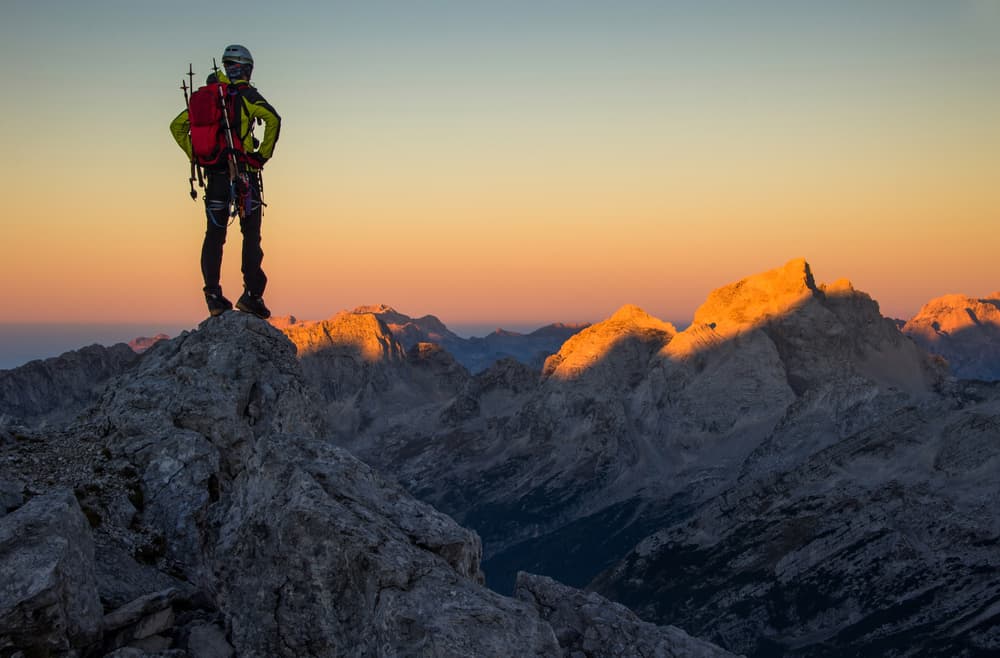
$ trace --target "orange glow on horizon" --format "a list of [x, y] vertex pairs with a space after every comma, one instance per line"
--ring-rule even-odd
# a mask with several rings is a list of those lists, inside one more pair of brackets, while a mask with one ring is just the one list
[[[254, 81], [284, 117], [280, 143], [265, 173], [264, 268], [271, 280], [265, 296], [274, 313], [318, 320], [359, 305], [385, 303], [411, 315], [435, 314], [449, 324], [596, 322], [630, 302], [661, 318], [685, 325], [712, 289], [804, 256], [822, 281], [846, 277], [879, 302], [885, 315], [908, 318], [930, 299], [950, 292], [980, 297], [1000, 288], [1000, 263], [991, 251], [1000, 207], [1000, 89], [992, 82], [1000, 59], [1000, 15], [960, 3], [890, 9], [830, 3], [823, 23], [801, 8], [753, 10], [768, 19], [747, 24], [745, 10], [651, 3], [625, 12], [589, 5], [570, 17], [549, 7], [472, 3], [446, 12], [458, 29], [440, 30], [441, 8], [402, 8], [390, 13], [360, 5], [334, 20], [328, 7], [310, 10], [330, 19], [287, 27], [284, 10], [260, 40]], [[127, 14], [100, 3], [87, 7], [88, 32], [28, 5], [12, 17], [4, 43], [23, 66], [6, 68], [4, 88], [40, 102], [14, 106], [0, 176], [4, 186], [4, 252], [0, 273], [7, 286], [0, 322], [196, 322], [205, 316], [199, 260], [205, 210], [187, 196], [188, 165], [166, 129], [182, 102], [178, 75], [192, 56], [204, 72], [216, 32], [192, 34], [198, 53], [188, 53], [169, 35], [190, 29], [172, 14], [121, 29], [150, 8]], [[241, 292], [239, 226], [233, 225], [226, 249], [222, 285], [231, 297]], [[77, 54], [86, 79], [64, 66], [67, 49]], [[64, 121], [61, 100], [74, 98], [74, 121]], [[873, 29], [891, 15], [894, 31]], [[140, 47], [148, 58], [119, 57]]]

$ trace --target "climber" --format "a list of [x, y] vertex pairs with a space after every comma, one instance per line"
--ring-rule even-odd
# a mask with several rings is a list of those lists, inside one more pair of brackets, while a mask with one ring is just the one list
[[[210, 315], [216, 316], [234, 307], [223, 294], [220, 281], [223, 250], [230, 216], [239, 215], [243, 238], [242, 255], [243, 293], [236, 303], [236, 308], [266, 319], [271, 315], [263, 299], [267, 278], [261, 267], [263, 252], [261, 248], [262, 186], [261, 169], [272, 156], [279, 136], [281, 119], [276, 111], [250, 83], [254, 62], [249, 50], [241, 45], [229, 45], [222, 55], [222, 71], [217, 71], [206, 86], [192, 92], [190, 103], [170, 124], [173, 137], [195, 166], [202, 167], [207, 175], [207, 185], [204, 200], [208, 222], [200, 256], [205, 298]], [[205, 107], [221, 116], [222, 121], [203, 122]], [[263, 138], [259, 143], [253, 134], [254, 122], [266, 126]], [[195, 98], [204, 99], [202, 92], [216, 94], [217, 103], [198, 103]]]

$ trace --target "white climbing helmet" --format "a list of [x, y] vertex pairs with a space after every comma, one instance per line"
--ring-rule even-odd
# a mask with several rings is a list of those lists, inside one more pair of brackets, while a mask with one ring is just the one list
[[234, 44], [226, 47], [222, 56], [222, 62], [236, 62], [242, 64], [248, 64], [252, 66], [254, 62], [251, 53], [245, 46]]

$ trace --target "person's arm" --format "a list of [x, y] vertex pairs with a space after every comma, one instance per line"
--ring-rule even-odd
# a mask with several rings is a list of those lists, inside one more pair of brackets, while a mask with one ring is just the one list
[[249, 87], [241, 91], [251, 121], [259, 118], [265, 123], [265, 133], [256, 151], [265, 162], [272, 157], [280, 132], [281, 117], [274, 108], [269, 104], [255, 88]]
[[170, 131], [178, 145], [186, 154], [189, 160], [193, 160], [193, 153], [190, 135], [190, 125], [188, 111], [186, 108], [170, 123]]

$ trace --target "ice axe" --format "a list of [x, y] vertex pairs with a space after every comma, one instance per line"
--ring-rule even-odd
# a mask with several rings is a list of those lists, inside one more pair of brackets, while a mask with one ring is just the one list
[[[197, 193], [195, 189], [195, 177], [197, 171], [197, 179], [200, 187], [204, 187], [201, 170], [197, 165], [193, 157], [191, 158], [191, 168], [189, 180], [190, 188], [190, 195], [193, 200], [197, 201]], [[190, 99], [189, 90], [192, 95], [194, 91], [193, 84], [193, 65], [189, 62], [189, 70], [187, 74], [189, 81], [182, 80], [181, 88], [184, 96], [186, 106], [190, 116]]]

